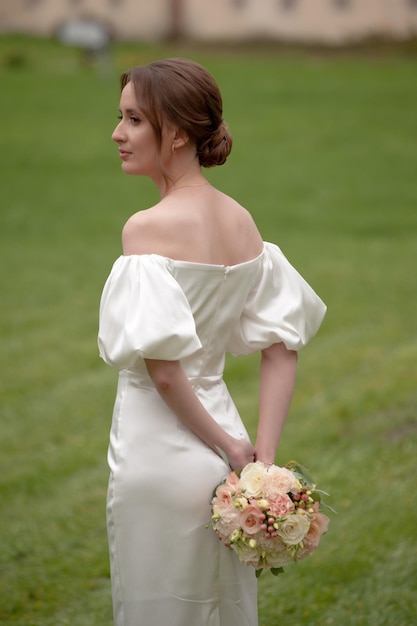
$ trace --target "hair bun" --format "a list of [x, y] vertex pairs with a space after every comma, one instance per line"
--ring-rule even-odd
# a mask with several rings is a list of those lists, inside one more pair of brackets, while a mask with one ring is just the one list
[[230, 153], [232, 146], [232, 138], [223, 119], [222, 99], [219, 87], [209, 72], [199, 64], [185, 58], [170, 58], [135, 67], [121, 76], [121, 85], [122, 91], [128, 82], [132, 82], [137, 101], [141, 103], [141, 110], [152, 126], [160, 151], [163, 141], [163, 124], [167, 123], [182, 130], [188, 137], [190, 144], [194, 147], [201, 166], [210, 167], [223, 164]]
[[201, 166], [206, 168], [224, 164], [232, 149], [232, 137], [228, 130], [228, 128], [223, 119], [216, 130], [212, 133], [210, 137], [201, 143], [197, 148], [197, 152]]

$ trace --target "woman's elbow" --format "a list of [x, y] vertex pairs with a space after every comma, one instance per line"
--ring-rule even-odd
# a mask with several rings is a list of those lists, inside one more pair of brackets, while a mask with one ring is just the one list
[[175, 384], [174, 380], [178, 368], [179, 362], [175, 361], [168, 361], [146, 360], [145, 361], [149, 375], [156, 389], [161, 393], [165, 393], [171, 389]]

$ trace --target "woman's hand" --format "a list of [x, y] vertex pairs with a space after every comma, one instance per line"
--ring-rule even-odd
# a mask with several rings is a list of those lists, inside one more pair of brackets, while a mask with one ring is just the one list
[[225, 450], [230, 466], [233, 470], [243, 469], [247, 464], [254, 461], [255, 448], [250, 442], [244, 439], [237, 439], [231, 438], [231, 440], [227, 450]]

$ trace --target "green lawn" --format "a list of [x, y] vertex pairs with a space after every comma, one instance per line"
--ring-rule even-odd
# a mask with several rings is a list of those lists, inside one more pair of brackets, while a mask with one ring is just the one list
[[[296, 52], [231, 52], [124, 45], [115, 47], [111, 64], [97, 68], [82, 67], [77, 53], [50, 42], [4, 37], [0, 40], [1, 118], [1, 292], [0, 553], [0, 623], [10, 626], [111, 626], [111, 606], [104, 512], [107, 477], [106, 449], [117, 376], [98, 359], [96, 344], [98, 300], [113, 259], [120, 254], [119, 234], [124, 221], [132, 213], [158, 199], [149, 181], [123, 177], [110, 135], [116, 120], [118, 104], [117, 73], [130, 65], [169, 55], [190, 56], [206, 65], [218, 79], [224, 95], [224, 112], [235, 140], [231, 159], [224, 167], [208, 172], [209, 178], [252, 210], [266, 240], [276, 241], [329, 305], [328, 316], [318, 336], [300, 356], [298, 385], [277, 462], [295, 458], [311, 469], [321, 487], [330, 491], [336, 511], [319, 551], [310, 559], [286, 568], [285, 576], [260, 578], [260, 626], [413, 626], [417, 621], [417, 504], [413, 494], [417, 448], [417, 57], [394, 54], [329, 56]], [[256, 430], [257, 357], [228, 361], [227, 379], [250, 431]]]

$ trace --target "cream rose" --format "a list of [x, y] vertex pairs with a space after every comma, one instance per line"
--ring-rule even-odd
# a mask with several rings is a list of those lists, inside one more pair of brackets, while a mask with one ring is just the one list
[[293, 560], [288, 550], [287, 550], [284, 545], [282, 550], [272, 551], [267, 555], [266, 560], [267, 565], [271, 567], [276, 568], [282, 567], [287, 564]]
[[247, 498], [256, 498], [262, 496], [262, 482], [265, 471], [265, 465], [261, 462], [257, 461], [257, 462], [246, 465], [241, 474], [240, 479], [240, 486], [242, 490]]
[[241, 562], [247, 565], [252, 565], [253, 567], [257, 567], [259, 563], [259, 553], [256, 547], [251, 547], [248, 545], [241, 543], [238, 546], [232, 545], [232, 548], [236, 551], [240, 558]]
[[310, 521], [306, 515], [299, 514], [295, 514], [289, 516], [286, 520], [279, 524], [279, 527], [277, 531], [278, 536], [280, 536], [287, 545], [297, 545], [304, 539], [309, 529]]

